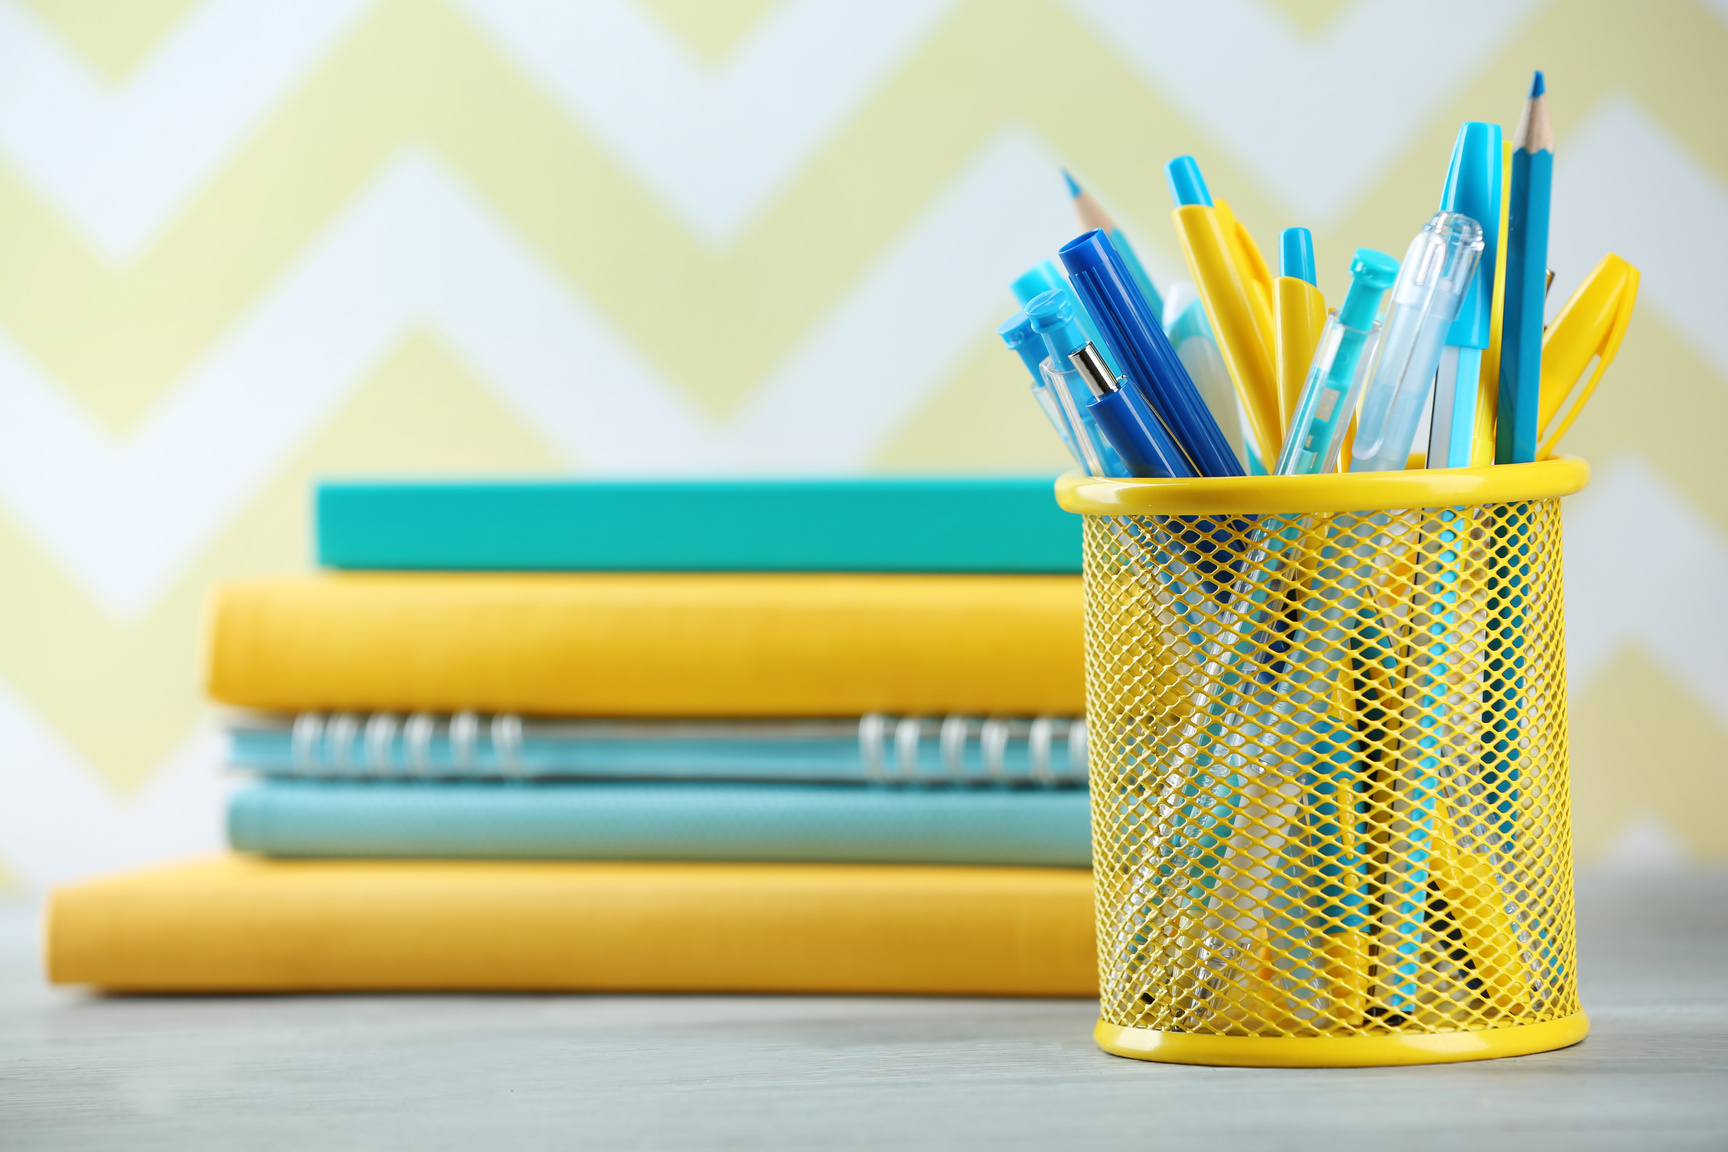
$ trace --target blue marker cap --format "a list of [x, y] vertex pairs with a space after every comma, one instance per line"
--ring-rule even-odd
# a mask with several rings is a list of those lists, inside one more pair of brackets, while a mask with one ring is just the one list
[[998, 334], [1008, 348], [1018, 353], [1035, 382], [1043, 383], [1040, 366], [1046, 355], [1043, 341], [1037, 338], [1030, 317], [1023, 311], [1019, 311], [998, 327]]
[[1439, 209], [1468, 216], [1481, 226], [1484, 244], [1477, 271], [1447, 335], [1446, 343], [1458, 347], [1485, 348], [1490, 344], [1492, 299], [1496, 272], [1502, 167], [1502, 132], [1499, 124], [1468, 122], [1461, 126], [1454, 147]]
[[1047, 351], [1059, 366], [1066, 365], [1068, 357], [1087, 343], [1088, 339], [1075, 319], [1075, 305], [1066, 290], [1054, 290], [1042, 294], [1026, 303], [1025, 310], [1036, 333], [1042, 337]]
[[1395, 284], [1400, 265], [1398, 260], [1382, 252], [1366, 248], [1358, 248], [1355, 253], [1350, 268], [1352, 281], [1339, 312], [1339, 322], [1345, 326], [1360, 331], [1369, 331], [1377, 318], [1383, 293]]
[[1166, 173], [1172, 194], [1178, 206], [1197, 205], [1211, 206], [1213, 202], [1197, 163], [1192, 156], [1184, 155], [1169, 161], [1166, 166]]
[[1067, 284], [1053, 261], [1045, 260], [1027, 271], [1013, 281], [1010, 287], [1018, 301], [1023, 307], [1036, 296], [1054, 289], [1066, 290]]
[[1243, 470], [1185, 368], [1115, 248], [1102, 230], [1091, 230], [1058, 250], [1076, 295], [1104, 333], [1117, 359], [1115, 365], [1163, 425], [1199, 476], [1240, 476]]
[[1296, 227], [1282, 230], [1279, 239], [1280, 276], [1297, 278], [1312, 285], [1317, 285], [1312, 238], [1311, 232], [1305, 228]]

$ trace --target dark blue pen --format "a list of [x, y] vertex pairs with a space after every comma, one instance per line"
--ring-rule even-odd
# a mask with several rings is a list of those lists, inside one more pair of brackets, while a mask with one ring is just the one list
[[1123, 375], [1158, 416], [1197, 475], [1215, 477], [1244, 475], [1240, 464], [1117, 251], [1101, 230], [1093, 230], [1065, 244], [1058, 252], [1069, 273], [1072, 287], [1109, 342]]
[[1095, 347], [1089, 342], [1068, 356], [1095, 398], [1088, 407], [1102, 432], [1133, 476], [1145, 478], [1191, 478], [1194, 474], [1166, 430], [1149, 410], [1132, 402], [1128, 391], [1121, 386]]

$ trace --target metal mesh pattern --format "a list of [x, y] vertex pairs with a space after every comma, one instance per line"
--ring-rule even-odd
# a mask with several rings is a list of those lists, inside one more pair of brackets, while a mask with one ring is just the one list
[[1087, 690], [1103, 1021], [1170, 1032], [1249, 1036], [1335, 1036], [1490, 1029], [1560, 1019], [1576, 1012], [1559, 500], [1544, 500], [1449, 509], [1255, 516], [1086, 516], [1085, 535]]

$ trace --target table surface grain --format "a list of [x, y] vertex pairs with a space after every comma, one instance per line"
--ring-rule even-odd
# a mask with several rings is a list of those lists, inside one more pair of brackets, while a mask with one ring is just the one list
[[1091, 1044], [1092, 1002], [913, 998], [513, 995], [99, 997], [44, 986], [39, 972], [36, 907], [0, 904], [0, 1149], [554, 1149], [714, 1148], [1243, 1149], [1728, 1149], [1728, 873], [1585, 878], [1580, 885], [1580, 977], [1593, 1035], [1569, 1050], [1514, 1059], [1424, 1068], [1349, 1070], [1210, 1069], [1151, 1064], [1108, 1057]]

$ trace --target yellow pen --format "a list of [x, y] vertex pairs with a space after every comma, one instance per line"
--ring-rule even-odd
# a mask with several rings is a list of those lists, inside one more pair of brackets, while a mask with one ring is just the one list
[[1316, 286], [1316, 274], [1311, 232], [1304, 228], [1287, 228], [1280, 233], [1280, 276], [1273, 282], [1274, 364], [1278, 384], [1280, 434], [1287, 439], [1326, 319], [1325, 299]]
[[1233, 219], [1216, 211], [1194, 160], [1186, 155], [1170, 162], [1166, 169], [1178, 206], [1174, 212], [1177, 231], [1224, 360], [1241, 403], [1263, 464], [1276, 457], [1281, 445], [1278, 392], [1271, 347], [1256, 316], [1252, 288], [1234, 253], [1241, 244]]
[[1214, 201], [1214, 209], [1223, 223], [1232, 258], [1249, 291], [1250, 304], [1264, 344], [1269, 348], [1274, 344], [1276, 330], [1273, 319], [1273, 276], [1253, 237], [1235, 217], [1228, 203], [1221, 198]]
[[1538, 414], [1540, 442], [1537, 459], [1548, 458], [1587, 401], [1617, 353], [1632, 314], [1640, 280], [1640, 271], [1612, 252], [1603, 259], [1568, 300], [1544, 335]]

